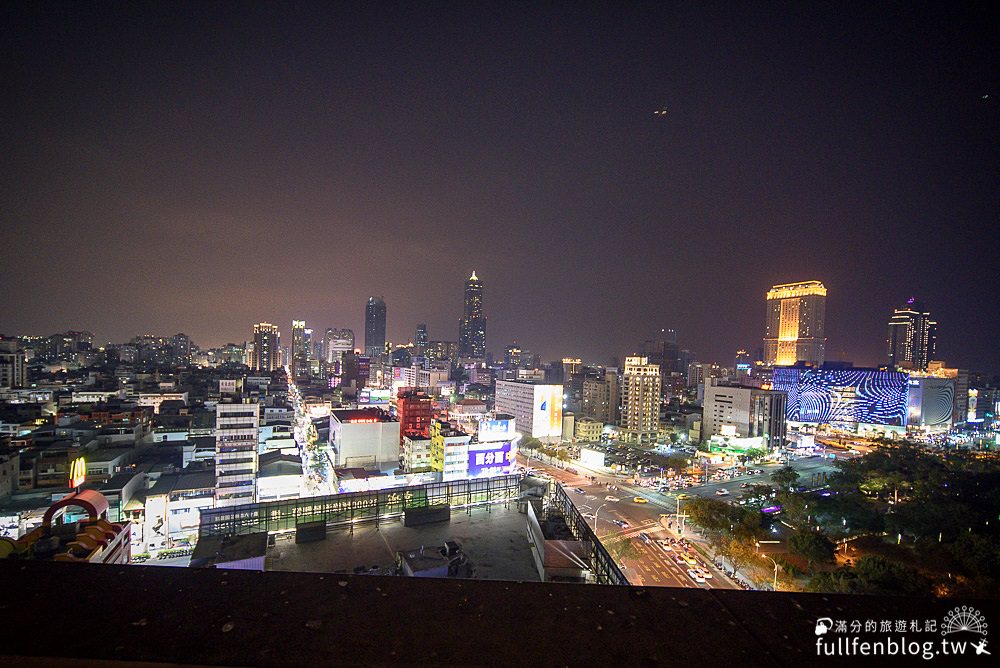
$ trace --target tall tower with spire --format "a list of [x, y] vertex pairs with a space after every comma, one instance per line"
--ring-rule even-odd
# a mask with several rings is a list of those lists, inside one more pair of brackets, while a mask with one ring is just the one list
[[459, 342], [459, 358], [484, 359], [486, 352], [486, 318], [483, 311], [483, 284], [474, 270], [465, 285], [463, 315], [460, 321]]

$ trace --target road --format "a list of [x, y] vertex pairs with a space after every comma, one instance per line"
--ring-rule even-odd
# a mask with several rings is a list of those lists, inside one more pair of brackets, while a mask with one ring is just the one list
[[290, 371], [285, 367], [288, 378], [289, 396], [295, 411], [293, 433], [301, 455], [303, 471], [301, 496], [323, 496], [335, 494], [337, 490], [334, 484], [334, 477], [326, 446], [316, 442], [316, 433], [309, 415], [305, 411], [302, 397], [292, 378]]
[[[631, 584], [650, 586], [667, 586], [693, 588], [736, 588], [726, 578], [709, 564], [700, 559], [705, 567], [711, 570], [713, 576], [706, 584], [698, 584], [654, 542], [647, 543], [637, 538], [642, 531], [655, 540], [678, 536], [667, 529], [660, 516], [674, 511], [665, 498], [657, 499], [650, 495], [625, 484], [626, 477], [596, 474], [596, 483], [588, 479], [589, 472], [572, 474], [562, 469], [542, 463], [535, 459], [528, 461], [523, 456], [521, 461], [563, 483], [578, 509], [585, 515], [591, 527], [595, 528], [595, 512], [597, 519], [596, 534], [605, 543], [621, 536], [632, 538], [639, 557], [624, 559], [625, 573]], [[613, 519], [624, 521], [630, 526], [624, 529], [613, 523]], [[636, 495], [650, 499], [648, 503], [634, 503]], [[607, 483], [619, 486], [618, 491], [608, 491]], [[608, 496], [620, 499], [619, 501], [608, 501]], [[582, 490], [584, 494], [576, 493], [576, 489]]]
[[[565, 470], [519, 454], [520, 462], [544, 473], [563, 484], [574, 503], [604, 543], [620, 536], [637, 539], [632, 542], [639, 552], [638, 558], [624, 558], [625, 573], [631, 584], [649, 586], [666, 586], [696, 588], [739, 588], [723, 573], [699, 555], [699, 560], [714, 576], [704, 584], [697, 583], [687, 575], [687, 569], [676, 564], [665, 551], [654, 542], [647, 543], [638, 539], [639, 533], [645, 533], [654, 540], [680, 536], [675, 527], [668, 528], [668, 516], [676, 516], [678, 503], [675, 494], [661, 494], [652, 489], [626, 484], [630, 477], [592, 472], [573, 464], [578, 473], [574, 474]], [[682, 490], [691, 496], [716, 497], [717, 489], [726, 488], [734, 496], [739, 496], [741, 482], [771, 484], [770, 476], [780, 465], [758, 466], [765, 472], [761, 475], [741, 476], [733, 480], [712, 482]], [[812, 474], [835, 471], [832, 461], [818, 458], [795, 459], [791, 464], [800, 474], [802, 483], [808, 484]], [[768, 545], [768, 552], [784, 551], [780, 545]], [[628, 522], [627, 529], [614, 524], [614, 520]], [[618, 486], [618, 491], [608, 491], [607, 484]], [[635, 503], [636, 496], [645, 499], [647, 503]], [[619, 501], [608, 500], [609, 496]]]

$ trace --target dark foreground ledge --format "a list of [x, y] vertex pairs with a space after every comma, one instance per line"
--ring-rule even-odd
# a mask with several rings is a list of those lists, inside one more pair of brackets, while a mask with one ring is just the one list
[[[956, 605], [971, 605], [1000, 630], [1000, 610], [994, 601], [968, 601], [662, 588], [637, 588], [466, 580], [431, 580], [362, 576], [0, 561], [0, 613], [4, 639], [0, 646], [0, 665], [93, 665], [153, 663], [246, 666], [399, 665], [578, 666], [767, 666], [844, 665], [845, 658], [817, 659], [815, 627], [818, 618], [876, 620], [942, 619]], [[926, 662], [915, 656], [878, 657], [879, 665], [955, 665], [943, 660]], [[901, 635], [940, 642], [940, 629], [935, 633]], [[1000, 632], [994, 634], [993, 656], [1000, 655]], [[965, 660], [989, 663], [989, 656], [972, 656]], [[870, 638], [902, 636], [870, 634]]]

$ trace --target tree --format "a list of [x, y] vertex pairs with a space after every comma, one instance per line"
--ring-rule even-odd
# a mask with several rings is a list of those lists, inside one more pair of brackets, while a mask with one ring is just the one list
[[747, 461], [754, 462], [758, 461], [764, 458], [768, 454], [765, 450], [757, 448], [752, 448], [745, 451], [744, 455], [745, 454]]
[[787, 490], [792, 488], [799, 478], [799, 474], [791, 466], [787, 465], [773, 472], [770, 479], [782, 489]]
[[640, 557], [640, 552], [634, 543], [633, 539], [623, 536], [621, 536], [605, 542], [604, 544], [609, 553], [618, 563], [625, 559], [634, 559]]
[[687, 515], [689, 521], [707, 531], [718, 532], [729, 529], [733, 522], [730, 513], [730, 506], [724, 502], [715, 499], [698, 497], [688, 502], [682, 509]]
[[668, 437], [669, 440], [672, 445], [676, 445], [680, 441], [680, 437], [675, 431], [671, 431]]
[[829, 562], [833, 560], [835, 546], [826, 535], [820, 532], [799, 530], [793, 533], [788, 540], [788, 544], [790, 551], [805, 558], [811, 567], [813, 562]]
[[673, 469], [676, 471], [680, 472], [686, 469], [690, 463], [690, 459], [677, 454], [667, 457], [666, 464], [667, 468]]

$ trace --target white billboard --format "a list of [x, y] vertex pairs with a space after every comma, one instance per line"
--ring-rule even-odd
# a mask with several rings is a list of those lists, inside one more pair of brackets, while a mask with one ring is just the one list
[[539, 438], [561, 439], [562, 434], [563, 387], [559, 385], [534, 385], [533, 417], [532, 422], [532, 437]]

